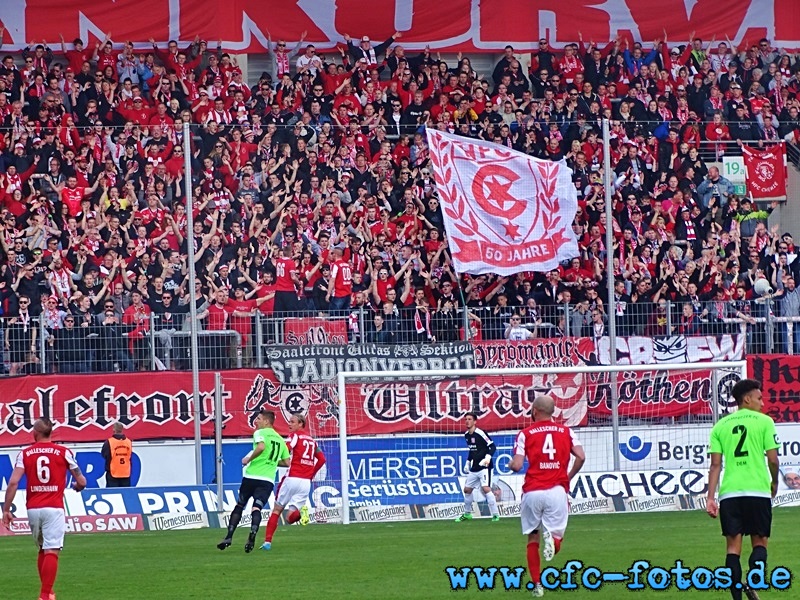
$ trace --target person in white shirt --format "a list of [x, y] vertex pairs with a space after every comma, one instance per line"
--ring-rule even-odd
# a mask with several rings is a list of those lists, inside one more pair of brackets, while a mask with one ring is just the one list
[[323, 66], [322, 61], [316, 53], [315, 47], [310, 44], [306, 47], [305, 53], [298, 58], [296, 64], [298, 74], [306, 72], [310, 73], [312, 79], [315, 79]]
[[510, 318], [510, 322], [508, 326], [505, 330], [504, 337], [510, 341], [523, 341], [531, 339], [534, 337], [532, 332], [521, 325], [521, 317], [516, 314]]

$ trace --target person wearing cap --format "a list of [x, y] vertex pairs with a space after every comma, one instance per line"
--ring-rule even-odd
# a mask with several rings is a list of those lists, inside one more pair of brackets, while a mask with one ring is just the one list
[[739, 222], [740, 234], [742, 239], [746, 239], [759, 234], [763, 236], [768, 235], [767, 224], [769, 217], [772, 212], [779, 204], [778, 202], [772, 202], [769, 207], [762, 209], [754, 205], [752, 201], [748, 198], [743, 198], [741, 202], [741, 209], [738, 216], [736, 217]]
[[329, 307], [328, 291], [331, 280], [331, 266], [327, 263], [323, 263], [320, 268], [320, 274], [322, 275], [315, 280], [311, 294], [312, 301], [315, 308], [320, 311], [327, 311]]
[[742, 103], [735, 105], [735, 112], [728, 118], [731, 138], [739, 143], [744, 142], [757, 141], [761, 139], [761, 135], [758, 127], [756, 123], [752, 118], [747, 107]]
[[661, 52], [662, 60], [666, 70], [670, 73], [673, 79], [678, 80], [680, 71], [685, 65], [688, 59], [691, 50], [688, 46], [683, 54], [678, 46], [674, 47], [669, 51], [666, 39], [661, 46]]
[[130, 121], [138, 125], [146, 126], [153, 114], [153, 112], [141, 96], [134, 96], [130, 101], [130, 107], [127, 106], [129, 102], [125, 102], [123, 106], [117, 108], [116, 110], [126, 121]]
[[217, 53], [206, 53], [207, 59], [207, 65], [202, 70], [198, 79], [198, 84], [202, 87], [210, 86], [216, 77], [222, 78], [223, 72], [220, 66], [219, 56], [220, 52], [219, 48]]
[[209, 85], [205, 88], [207, 92], [209, 99], [212, 101], [219, 97], [220, 98], [224, 98], [226, 92], [223, 81], [224, 81], [224, 77], [222, 75], [214, 76]]
[[751, 108], [749, 99], [744, 96], [742, 85], [738, 82], [732, 82], [729, 87], [730, 97], [727, 103], [727, 113], [728, 118], [735, 114], [736, 107], [740, 105], [745, 106], [747, 114], [751, 114]]
[[363, 36], [357, 46], [350, 36], [346, 34], [344, 38], [347, 43], [349, 53], [355, 63], [362, 59], [366, 61], [367, 67], [371, 69], [379, 64], [378, 56], [386, 52], [393, 42], [401, 37], [401, 33], [396, 31], [391, 37], [382, 43], [372, 47], [369, 36]]
[[703, 114], [704, 104], [708, 97], [709, 93], [708, 87], [704, 81], [703, 75], [698, 73], [694, 75], [691, 84], [687, 86], [687, 99], [689, 103], [690, 109], [699, 114]]
[[741, 76], [738, 72], [738, 62], [732, 61], [727, 64], [726, 71], [721, 74], [718, 78], [720, 88], [723, 92], [727, 92], [732, 84], [735, 83], [742, 85], [743, 81]]

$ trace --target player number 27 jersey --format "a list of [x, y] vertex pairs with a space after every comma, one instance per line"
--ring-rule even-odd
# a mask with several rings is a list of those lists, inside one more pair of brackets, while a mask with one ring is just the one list
[[287, 445], [290, 450], [291, 456], [288, 476], [305, 479], [312, 479], [314, 474], [314, 468], [316, 460], [317, 445], [314, 439], [307, 435], [295, 433], [287, 439]]
[[565, 426], [549, 421], [535, 423], [518, 434], [515, 446], [515, 454], [525, 456], [528, 462], [528, 468], [526, 472], [523, 487], [523, 492], [550, 489], [557, 486], [562, 486], [569, 492], [568, 469], [571, 457], [572, 448], [581, 445], [572, 430]]

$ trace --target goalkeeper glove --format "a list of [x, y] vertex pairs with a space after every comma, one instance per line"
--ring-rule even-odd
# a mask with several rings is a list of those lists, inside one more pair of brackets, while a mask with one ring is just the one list
[[486, 455], [479, 463], [480, 466], [487, 467], [490, 465], [492, 459], [491, 455]]

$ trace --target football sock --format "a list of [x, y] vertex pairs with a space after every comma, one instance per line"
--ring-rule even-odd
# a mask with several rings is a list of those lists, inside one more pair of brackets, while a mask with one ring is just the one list
[[256, 510], [252, 512], [252, 516], [251, 527], [250, 529], [252, 534], [255, 535], [258, 531], [262, 518], [261, 510]]
[[556, 554], [560, 551], [562, 540], [561, 538], [558, 538], [554, 536], [553, 539], [555, 551]]
[[227, 530], [226, 538], [231, 539], [241, 520], [242, 512], [243, 507], [237, 504], [234, 508], [231, 514]]
[[489, 509], [492, 516], [499, 515], [499, 512], [497, 504], [496, 499], [493, 492], [489, 491], [486, 495], [486, 498]]
[[527, 546], [527, 558], [529, 574], [533, 583], [540, 583], [540, 565], [539, 542], [529, 542]]
[[290, 513], [287, 518], [287, 522], [290, 524], [293, 524], [300, 521], [301, 515], [299, 510], [296, 509]]
[[471, 513], [473, 506], [473, 496], [471, 492], [468, 494], [464, 493], [464, 513]]
[[758, 561], [764, 563], [760, 566], [763, 570], [766, 574], [767, 548], [763, 546], [755, 546], [752, 550], [748, 561], [749, 567], [751, 571], [759, 567], [759, 565], [755, 565]]
[[740, 556], [736, 554], [727, 554], [726, 557], [725, 566], [731, 571], [731, 580], [732, 582], [731, 593], [733, 600], [742, 600], [742, 589], [736, 589], [736, 584], [741, 583], [742, 573], [740, 558]]
[[266, 528], [265, 541], [267, 542], [271, 542], [275, 531], [277, 528], [280, 515], [276, 513], [272, 513], [269, 518], [268, 523]]
[[44, 550], [39, 550], [37, 562], [37, 566], [39, 575], [41, 580], [43, 562], [44, 560], [44, 554], [45, 556]]
[[42, 562], [41, 581], [41, 595], [43, 596], [51, 594], [56, 577], [58, 568], [58, 562], [59, 556], [57, 553], [45, 552]]

